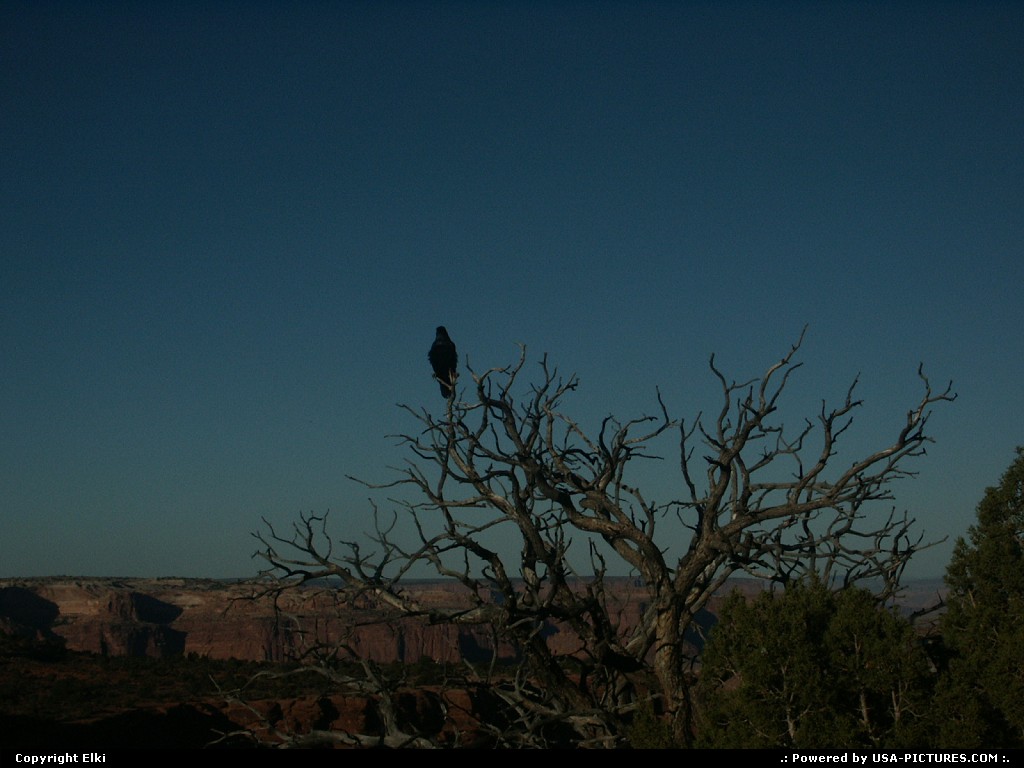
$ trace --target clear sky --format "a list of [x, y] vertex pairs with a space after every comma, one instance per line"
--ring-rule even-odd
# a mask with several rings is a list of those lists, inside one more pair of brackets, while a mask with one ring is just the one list
[[[437, 324], [447, 325], [463, 361], [480, 370], [515, 360], [520, 342], [582, 380], [564, 409], [590, 430], [608, 413], [630, 418], [654, 409], [656, 386], [674, 415], [688, 418], [720, 407], [708, 357], [737, 379], [759, 375], [809, 326], [787, 412], [794, 428], [825, 399], [838, 403], [858, 372], [863, 404], [849, 449], [888, 445], [919, 392], [918, 363], [941, 387], [952, 378], [960, 399], [936, 411], [918, 479], [898, 484], [896, 506], [916, 517], [927, 538], [951, 538], [914, 561], [911, 576], [940, 576], [986, 487], [997, 483], [1024, 435], [1024, 3], [634, 2], [7, 2], [0, 11], [0, 576], [81, 575], [232, 577], [255, 574], [253, 532], [263, 516], [284, 525], [302, 511], [331, 512], [340, 536], [369, 530], [370, 492], [345, 476], [384, 482], [407, 456], [389, 435], [417, 428], [398, 403], [440, 411], [443, 404], [425, 358]], [[667, 460], [649, 473], [658, 499], [682, 494], [673, 436], [660, 445]]]

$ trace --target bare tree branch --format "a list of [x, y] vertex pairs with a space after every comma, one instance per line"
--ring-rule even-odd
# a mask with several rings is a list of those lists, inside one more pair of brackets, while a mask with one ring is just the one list
[[[419, 429], [397, 437], [412, 457], [390, 482], [366, 486], [403, 494], [387, 518], [374, 506], [373, 552], [364, 552], [358, 541], [331, 541], [326, 516], [302, 515], [289, 535], [278, 535], [269, 523], [256, 535], [269, 571], [266, 595], [327, 579], [350, 606], [366, 600], [397, 615], [460, 625], [487, 625], [523, 659], [516, 675], [493, 688], [510, 714], [499, 730], [501, 742], [535, 746], [563, 743], [618, 744], [639, 697], [656, 700], [672, 719], [680, 742], [690, 739], [690, 691], [694, 658], [684, 639], [716, 591], [737, 572], [785, 584], [813, 571], [837, 586], [874, 581], [880, 600], [894, 596], [908, 559], [926, 546], [912, 519], [893, 510], [880, 520], [874, 510], [879, 502], [893, 501], [892, 482], [914, 475], [907, 463], [925, 454], [927, 423], [935, 406], [956, 399], [950, 385], [935, 391], [920, 368], [923, 393], [889, 443], [838, 467], [839, 451], [861, 405], [853, 380], [843, 400], [787, 431], [779, 416], [785, 389], [802, 364], [796, 361], [804, 335], [761, 376], [738, 383], [727, 378], [711, 356], [708, 367], [721, 388], [721, 405], [711, 423], [672, 419], [659, 390], [654, 413], [621, 422], [609, 415], [593, 436], [564, 411], [565, 400], [580, 386], [576, 376], [564, 378], [542, 357], [539, 381], [525, 385], [526, 351], [511, 366], [470, 373], [469, 399], [449, 398], [442, 416], [402, 405]], [[658, 459], [658, 443], [677, 433], [683, 498], [656, 504], [631, 480], [639, 463]], [[409, 573], [421, 565], [464, 586], [468, 603], [445, 609], [421, 606], [401, 584]], [[609, 558], [615, 570], [635, 576], [637, 607], [631, 615], [608, 585]], [[576, 640], [576, 652], [555, 654], [544, 635], [553, 628]], [[398, 518], [411, 523], [415, 544], [398, 544]], [[674, 540], [669, 523], [688, 533], [688, 539]]]

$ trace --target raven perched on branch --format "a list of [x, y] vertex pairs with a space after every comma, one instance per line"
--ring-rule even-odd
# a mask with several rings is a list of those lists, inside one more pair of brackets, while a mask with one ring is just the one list
[[454, 393], [454, 386], [457, 376], [457, 353], [455, 345], [450, 338], [445, 326], [438, 326], [436, 330], [436, 336], [428, 354], [428, 358], [432, 366], [435, 378], [439, 383], [441, 394], [446, 400], [452, 397]]

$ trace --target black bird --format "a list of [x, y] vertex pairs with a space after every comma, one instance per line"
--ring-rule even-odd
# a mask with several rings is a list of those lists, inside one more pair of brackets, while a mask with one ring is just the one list
[[447, 401], [454, 393], [454, 386], [457, 375], [457, 365], [458, 361], [456, 347], [450, 338], [445, 326], [438, 326], [436, 330], [436, 336], [428, 354], [428, 359], [432, 366], [435, 378], [439, 383], [441, 394]]

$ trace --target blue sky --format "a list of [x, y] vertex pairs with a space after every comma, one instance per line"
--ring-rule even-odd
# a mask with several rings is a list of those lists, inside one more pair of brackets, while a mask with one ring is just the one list
[[[609, 412], [626, 418], [652, 411], [659, 386], [673, 415], [688, 418], [720, 407], [708, 357], [738, 380], [760, 374], [809, 326], [786, 423], [816, 414], [821, 397], [836, 403], [858, 373], [863, 401], [849, 450], [887, 445], [919, 392], [918, 363], [940, 386], [953, 379], [959, 400], [936, 411], [918, 479], [897, 485], [895, 505], [916, 517], [927, 538], [951, 537], [913, 562], [909, 576], [940, 576], [986, 487], [996, 483], [1024, 439], [1024, 132], [1024, 6], [1019, 3], [682, 3], [14, 2], [0, 6], [0, 576], [83, 575], [230, 577], [255, 573], [253, 532], [263, 516], [284, 525], [302, 511], [330, 511], [341, 536], [369, 530], [370, 492], [346, 475], [384, 482], [407, 455], [387, 436], [416, 428], [397, 404], [442, 409], [425, 356], [437, 324], [447, 325], [464, 361], [478, 370], [514, 361], [520, 342], [582, 380], [565, 410], [591, 429]], [[659, 499], [677, 495], [680, 484], [670, 438], [649, 480]]]

